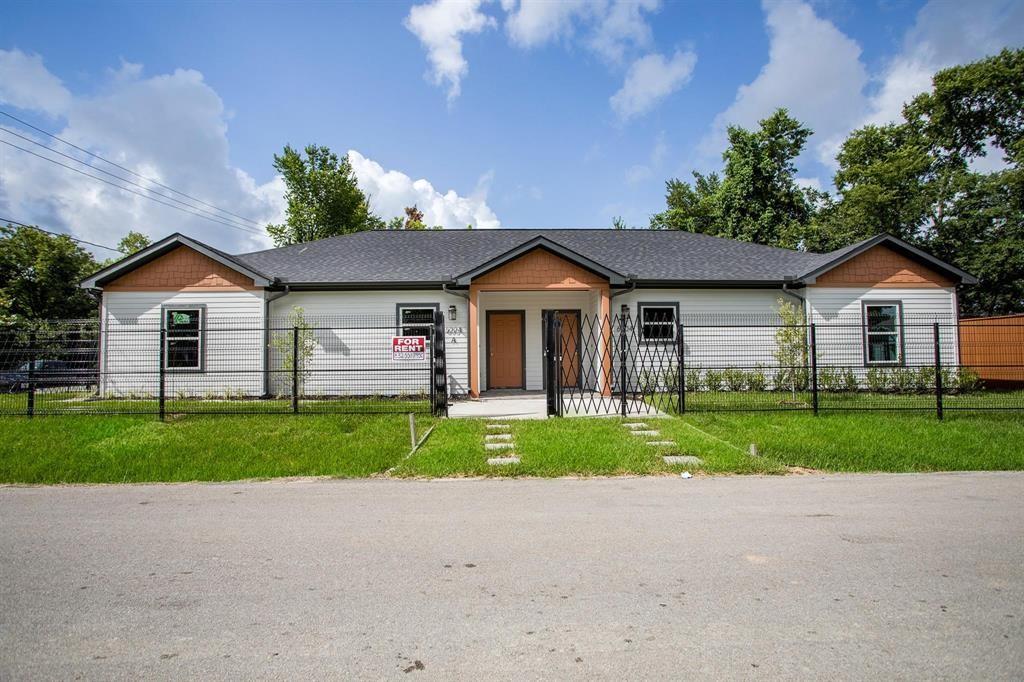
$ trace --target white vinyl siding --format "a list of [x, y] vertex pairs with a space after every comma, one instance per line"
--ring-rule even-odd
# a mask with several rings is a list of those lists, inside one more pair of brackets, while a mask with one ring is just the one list
[[[281, 327], [295, 307], [302, 307], [307, 323], [314, 327], [315, 347], [310, 366], [314, 371], [304, 386], [304, 392], [311, 395], [413, 394], [429, 390], [429, 360], [397, 363], [391, 360], [391, 337], [402, 333], [397, 306], [430, 307], [437, 305], [444, 317], [449, 394], [456, 395], [468, 394], [468, 300], [438, 290], [405, 290], [293, 292], [270, 302], [270, 320]], [[348, 373], [336, 371], [317, 373], [315, 369], [338, 370], [347, 367], [403, 370], [399, 372]], [[290, 378], [276, 377], [271, 392], [285, 394], [290, 392]], [[456, 306], [456, 321], [449, 321], [449, 308]], [[365, 329], [368, 322], [377, 329]], [[276, 334], [290, 334], [286, 328]]]
[[899, 302], [902, 309], [902, 364], [916, 367], [930, 365], [934, 362], [933, 322], [940, 323], [941, 352], [944, 364], [956, 364], [958, 356], [958, 340], [954, 325], [957, 320], [955, 288], [922, 288], [810, 287], [805, 289], [812, 320], [817, 326], [818, 356], [819, 366], [865, 368], [864, 325], [863, 306], [872, 302], [883, 303]]
[[104, 292], [102, 361], [104, 370], [101, 392], [106, 397], [146, 397], [158, 395], [159, 389], [160, 331], [162, 310], [205, 308], [201, 351], [203, 367], [198, 371], [167, 370], [165, 382], [166, 395], [172, 398], [179, 395], [194, 397], [258, 396], [263, 394], [263, 322], [264, 302], [263, 291], [214, 292], [121, 292]]

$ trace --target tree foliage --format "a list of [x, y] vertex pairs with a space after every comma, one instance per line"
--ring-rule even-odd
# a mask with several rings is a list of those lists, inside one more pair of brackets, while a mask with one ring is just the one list
[[29, 227], [8, 226], [0, 228], [0, 323], [17, 324], [37, 320], [94, 317], [97, 313], [97, 301], [78, 286], [79, 282], [98, 268], [92, 254], [66, 236], [54, 236]]
[[370, 211], [368, 199], [358, 186], [356, 177], [347, 155], [340, 158], [325, 146], [307, 145], [303, 154], [286, 145], [282, 154], [274, 156], [274, 168], [282, 175], [286, 187], [285, 196], [287, 203], [286, 222], [268, 225], [267, 230], [278, 247], [345, 234], [384, 227], [384, 222]]
[[803, 230], [813, 213], [814, 197], [797, 183], [795, 162], [812, 131], [789, 115], [784, 108], [759, 122], [758, 130], [750, 131], [738, 126], [728, 127], [728, 147], [723, 154], [724, 167], [722, 175], [694, 173], [693, 185], [675, 178], [666, 183], [667, 210], [652, 217], [650, 226], [657, 229], [679, 229], [735, 239], [792, 248], [800, 244]]

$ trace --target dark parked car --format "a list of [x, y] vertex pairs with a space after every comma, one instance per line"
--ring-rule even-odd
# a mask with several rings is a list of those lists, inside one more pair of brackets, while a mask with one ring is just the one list
[[[74, 363], [58, 360], [36, 360], [31, 377], [39, 390], [58, 387], [92, 386], [97, 384], [98, 379], [96, 370], [78, 363]], [[28, 389], [30, 380], [29, 363], [25, 362], [13, 371], [0, 373], [0, 390], [14, 392]]]

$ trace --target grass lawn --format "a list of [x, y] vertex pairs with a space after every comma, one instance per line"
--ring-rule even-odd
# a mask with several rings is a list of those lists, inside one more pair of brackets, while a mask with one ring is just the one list
[[[780, 410], [797, 411], [812, 410], [812, 396], [810, 391], [801, 391], [796, 393], [767, 391], [720, 391], [712, 392], [701, 391], [686, 393], [687, 412], [710, 411]], [[819, 391], [819, 410], [840, 409], [917, 410], [934, 413], [936, 406], [936, 396], [927, 394], [859, 393]], [[987, 409], [1024, 408], [1024, 390], [985, 390], [961, 394], [945, 394], [943, 400], [945, 409]], [[661, 393], [649, 396], [646, 401], [664, 412], [674, 412], [676, 408], [676, 394]]]
[[[746, 452], [694, 430], [682, 434], [677, 447], [645, 445], [647, 438], [631, 435], [618, 418], [565, 418], [542, 421], [510, 421], [515, 451], [521, 460], [519, 464], [494, 467], [487, 464], [487, 459], [504, 453], [485, 450], [483, 441], [487, 431], [484, 420], [447, 420], [440, 423], [423, 447], [398, 467], [394, 474], [400, 476], [542, 476], [644, 474], [678, 473], [684, 470], [695, 471], [753, 473], [781, 473], [785, 468], [770, 460], [750, 458]], [[693, 454], [705, 460], [703, 466], [665, 464], [661, 457], [666, 454]], [[665, 428], [679, 419], [653, 419], [646, 422], [668, 436]]]
[[912, 413], [834, 412], [816, 416], [805, 413], [720, 413], [692, 414], [670, 420], [673, 425], [666, 430], [673, 434], [699, 430], [746, 450], [751, 442], [756, 444], [763, 457], [781, 465], [806, 467], [828, 471], [865, 472], [869, 471], [910, 472], [970, 470], [1024, 470], [1024, 415], [1017, 413], [948, 413], [941, 423], [933, 415]]
[[[178, 481], [209, 481], [296, 476], [363, 477], [381, 473], [398, 463], [410, 450], [407, 415], [311, 415], [307, 416], [194, 416], [161, 422], [151, 417], [97, 416], [72, 416], [33, 418], [0, 418], [0, 483], [74, 483]], [[417, 416], [416, 423], [420, 435], [434, 421], [427, 416]]]

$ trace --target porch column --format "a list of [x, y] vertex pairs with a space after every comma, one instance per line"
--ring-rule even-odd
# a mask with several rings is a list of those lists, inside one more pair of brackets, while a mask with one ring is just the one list
[[479, 288], [471, 283], [469, 293], [469, 319], [468, 326], [469, 360], [470, 394], [471, 398], [478, 398], [480, 393], [479, 368], [479, 351], [478, 302]]
[[606, 397], [611, 395], [612, 362], [610, 345], [611, 337], [610, 302], [610, 288], [606, 286], [600, 289], [599, 321], [601, 332], [601, 394]]

